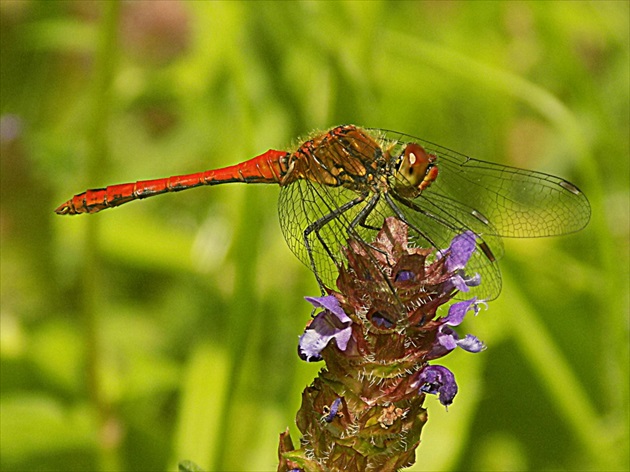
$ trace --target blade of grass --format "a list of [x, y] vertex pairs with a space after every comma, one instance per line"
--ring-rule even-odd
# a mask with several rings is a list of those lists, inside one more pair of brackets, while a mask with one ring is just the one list
[[229, 364], [226, 352], [211, 345], [197, 345], [192, 353], [182, 385], [182, 396], [179, 411], [179, 417], [174, 441], [175, 449], [170, 470], [174, 470], [176, 464], [184, 460], [190, 460], [205, 468], [209, 466], [215, 456], [220, 437], [222, 433], [216, 420], [224, 409], [223, 403], [226, 397], [226, 383]]
[[[236, 409], [238, 384], [245, 365], [245, 358], [252, 339], [261, 325], [259, 320], [255, 320], [257, 307], [259, 302], [255, 277], [260, 247], [260, 236], [251, 232], [263, 225], [261, 220], [263, 213], [259, 202], [247, 187], [241, 207], [236, 213], [240, 216], [234, 237], [234, 242], [231, 249], [235, 266], [235, 280], [229, 330], [230, 337], [228, 346], [231, 362], [231, 368], [228, 373], [222, 413], [219, 422], [220, 434], [213, 463], [213, 470], [222, 470], [226, 465], [228, 454], [228, 447], [232, 429], [235, 425], [234, 418], [239, 418]], [[253, 145], [253, 106], [247, 84], [247, 67], [241, 54], [235, 54], [229, 57], [237, 95], [242, 108], [243, 125], [240, 133], [241, 139], [247, 152], [251, 152]]]
[[[579, 441], [595, 463], [601, 466], [601, 470], [618, 470], [615, 463], [614, 444], [615, 436], [603, 422], [603, 418], [599, 414], [573, 369], [556, 344], [544, 324], [537, 315], [535, 310], [517, 288], [518, 284], [511, 281], [506, 282], [513, 289], [502, 295], [502, 302], [518, 311], [518, 315], [505, 317], [505, 322], [511, 325], [505, 328], [513, 334], [519, 347], [539, 376], [558, 412], [570, 426]], [[506, 271], [504, 269], [504, 278], [508, 279]]]
[[[99, 308], [102, 303], [101, 284], [99, 280], [100, 264], [98, 239], [99, 229], [99, 219], [90, 217], [86, 223], [86, 231], [84, 237], [84, 255], [82, 275], [82, 313], [84, 319], [87, 379], [90, 399], [99, 416], [99, 457], [101, 470], [120, 470], [120, 459], [118, 455], [118, 443], [107, 436], [107, 432], [115, 423], [101, 385], [101, 344], [99, 338], [99, 323], [98, 318]], [[107, 129], [111, 111], [111, 89], [116, 68], [117, 48], [116, 41], [121, 3], [117, 0], [103, 3], [103, 17], [98, 35], [92, 86], [90, 94], [91, 108], [86, 132], [89, 145], [87, 156], [87, 181], [95, 181], [99, 174], [103, 164], [108, 159], [109, 149], [107, 138]]]

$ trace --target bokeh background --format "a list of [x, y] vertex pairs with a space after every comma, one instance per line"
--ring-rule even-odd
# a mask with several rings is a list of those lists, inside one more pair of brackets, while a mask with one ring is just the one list
[[579, 234], [549, 239], [506, 241], [503, 295], [463, 328], [486, 341], [489, 348], [478, 356], [459, 351], [446, 359], [461, 388], [448, 413], [432, 398], [415, 470], [627, 470], [628, 466], [629, 16], [628, 2], [195, 2], [169, 1], [115, 2], [2, 0], [0, 4], [1, 168], [1, 470], [6, 471], [47, 470], [83, 471], [174, 470], [178, 461], [189, 459], [209, 470], [275, 470], [278, 434], [289, 425], [296, 443], [299, 435], [293, 423], [302, 390], [322, 367], [299, 361], [295, 346], [311, 311], [303, 296], [319, 294], [313, 275], [292, 256], [278, 228], [275, 186], [228, 185], [163, 196], [92, 216], [60, 217], [52, 212], [57, 205], [87, 188], [203, 170], [239, 162], [271, 148], [288, 148], [312, 131], [346, 123], [399, 130], [485, 160], [535, 169], [562, 176], [577, 184], [590, 198], [594, 217]]

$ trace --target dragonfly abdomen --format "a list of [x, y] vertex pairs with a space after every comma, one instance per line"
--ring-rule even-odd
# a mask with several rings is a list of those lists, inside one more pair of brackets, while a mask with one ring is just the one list
[[108, 208], [116, 207], [131, 201], [146, 198], [164, 193], [175, 192], [206, 185], [215, 185], [234, 182], [253, 183], [279, 183], [288, 170], [288, 159], [290, 154], [284, 151], [270, 150], [261, 155], [239, 164], [218, 169], [208, 171], [153, 180], [146, 180], [109, 186], [105, 188], [91, 189], [76, 195], [56, 209], [55, 213], [72, 215], [83, 213], [95, 213]]

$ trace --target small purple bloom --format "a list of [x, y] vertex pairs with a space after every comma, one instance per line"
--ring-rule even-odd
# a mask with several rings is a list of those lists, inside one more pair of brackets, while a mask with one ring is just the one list
[[395, 324], [381, 314], [379, 313], [375, 313], [372, 317], [372, 323], [376, 326], [380, 328], [391, 329], [394, 325]]
[[459, 347], [469, 352], [476, 353], [485, 349], [485, 344], [473, 335], [469, 334], [462, 339], [460, 339], [458, 334], [455, 331], [445, 325], [441, 326], [437, 335], [437, 342], [448, 351], [452, 350]]
[[445, 290], [449, 290], [454, 288], [462, 292], [468, 292], [470, 287], [480, 286], [481, 280], [480, 274], [475, 274], [471, 276], [466, 276], [464, 270], [476, 248], [476, 235], [471, 231], [467, 231], [454, 237], [448, 249], [441, 253], [438, 253], [438, 258], [445, 254], [445, 266], [447, 271], [452, 274], [451, 279], [447, 282]]
[[321, 352], [328, 344], [333, 339], [335, 339], [337, 346], [341, 351], [345, 351], [352, 332], [350, 326], [352, 321], [344, 312], [337, 299], [333, 296], [327, 296], [323, 297], [306, 297], [307, 300], [317, 308], [324, 308], [324, 310], [316, 315], [299, 339], [298, 351], [299, 357], [308, 362], [314, 362], [322, 360]]
[[445, 406], [450, 405], [458, 391], [457, 385], [455, 381], [453, 373], [445, 367], [437, 365], [429, 365], [420, 371], [418, 378], [412, 384], [412, 386], [422, 392], [430, 394], [439, 395], [439, 401]]
[[441, 320], [446, 324], [450, 326], [458, 326], [462, 322], [466, 314], [472, 307], [476, 314], [478, 311], [477, 301], [476, 297], [472, 298], [472, 299], [452, 304], [449, 308], [448, 315]]
[[339, 397], [335, 399], [330, 407], [326, 406], [324, 408], [324, 415], [322, 419], [328, 423], [332, 422], [335, 417], [337, 416], [339, 408], [341, 405], [341, 398]]
[[472, 353], [476, 353], [486, 349], [486, 345], [475, 336], [468, 333], [463, 339], [458, 339], [456, 342], [459, 347], [467, 351]]
[[459, 346], [461, 348], [469, 352], [476, 353], [486, 348], [485, 345], [475, 336], [468, 334], [465, 338], [461, 339], [457, 333], [448, 326], [457, 326], [462, 323], [466, 313], [472, 308], [476, 314], [479, 310], [477, 299], [473, 299], [456, 303], [450, 306], [448, 315], [440, 320], [444, 323], [439, 329], [436, 339], [437, 345], [432, 353], [435, 357], [440, 354], [444, 355]]
[[396, 281], [398, 282], [402, 282], [409, 281], [414, 279], [415, 275], [412, 271], [404, 270], [398, 273], [396, 277]]
[[464, 292], [468, 292], [470, 287], [474, 287], [480, 285], [481, 281], [481, 278], [479, 274], [473, 275], [475, 276], [465, 277], [462, 270], [459, 270], [451, 277], [450, 282], [457, 290]]
[[312, 304], [316, 308], [321, 308], [329, 311], [333, 313], [343, 322], [351, 321], [349, 317], [345, 313], [339, 303], [336, 297], [332, 295], [327, 296], [319, 297], [305, 297], [305, 300]]
[[443, 347], [449, 352], [457, 347], [457, 341], [459, 338], [456, 332], [450, 328], [444, 326], [441, 326], [437, 335], [436, 340], [439, 345]]
[[453, 238], [446, 257], [446, 267], [449, 272], [454, 272], [465, 268], [465, 267], [476, 248], [476, 235], [471, 231], [467, 231]]

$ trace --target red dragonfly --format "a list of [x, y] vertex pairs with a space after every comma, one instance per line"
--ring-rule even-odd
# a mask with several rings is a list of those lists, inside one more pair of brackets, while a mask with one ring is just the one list
[[343, 259], [341, 250], [351, 236], [370, 244], [387, 216], [394, 216], [408, 224], [410, 243], [424, 247], [447, 248], [453, 237], [471, 229], [477, 236], [478, 249], [467, 266], [481, 275], [481, 286], [471, 289], [476, 296], [489, 300], [497, 297], [501, 289], [501, 276], [496, 262], [503, 252], [501, 237], [535, 237], [561, 235], [581, 230], [590, 220], [590, 205], [584, 194], [570, 182], [547, 174], [476, 160], [439, 146], [402, 133], [344, 125], [313, 136], [292, 152], [271, 150], [240, 164], [193, 174], [115, 185], [78, 194], [54, 210], [59, 214], [94, 213], [135, 200], [201, 186], [236, 182], [253, 183], [272, 183], [280, 185], [279, 212], [282, 231], [291, 250], [314, 272], [321, 287], [333, 287], [338, 273], [337, 268]]

